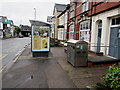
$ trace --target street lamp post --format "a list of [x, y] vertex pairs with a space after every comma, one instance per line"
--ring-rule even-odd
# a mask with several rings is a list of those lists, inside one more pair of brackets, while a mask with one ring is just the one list
[[36, 8], [34, 8], [34, 18], [36, 21]]

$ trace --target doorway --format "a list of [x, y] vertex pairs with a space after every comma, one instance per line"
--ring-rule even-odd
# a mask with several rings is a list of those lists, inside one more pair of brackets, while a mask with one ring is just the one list
[[100, 52], [101, 41], [102, 29], [102, 20], [100, 20], [98, 21], [98, 25], [97, 32], [98, 30], [97, 39], [97, 52]]

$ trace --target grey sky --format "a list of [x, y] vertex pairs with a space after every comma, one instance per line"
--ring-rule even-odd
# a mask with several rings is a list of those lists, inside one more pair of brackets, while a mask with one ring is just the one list
[[53, 15], [54, 4], [57, 3], [64, 4], [68, 4], [69, 2], [69, 0], [19, 0], [21, 1], [15, 0], [2, 0], [4, 1], [0, 1], [1, 2], [0, 5], [0, 16], [6, 16], [9, 18], [7, 19], [13, 20], [15, 25], [23, 24], [24, 25], [30, 25], [29, 21], [30, 19], [34, 19], [34, 8], [36, 8], [36, 19], [38, 20], [45, 21], [47, 20], [47, 16], [49, 16]]

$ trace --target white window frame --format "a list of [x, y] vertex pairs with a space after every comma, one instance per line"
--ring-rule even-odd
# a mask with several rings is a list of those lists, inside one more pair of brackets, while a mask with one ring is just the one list
[[80, 11], [84, 12], [88, 10], [89, 8], [89, 1], [87, 0], [82, 0], [82, 10]]
[[75, 13], [75, 5], [73, 3], [70, 7], [70, 18], [74, 17]]
[[[70, 33], [69, 33], [69, 39], [74, 39], [74, 24], [70, 25]], [[71, 34], [73, 34], [73, 36], [71, 37]], [[71, 28], [71, 27], [73, 27]]]
[[120, 26], [120, 24], [118, 24], [112, 25], [112, 21], [113, 19], [117, 19], [119, 17], [120, 17], [120, 16], [117, 16], [118, 17], [111, 18], [110, 25], [110, 27], [116, 27]]
[[[89, 43], [90, 36], [89, 31], [90, 33], [90, 21], [85, 21], [80, 23], [79, 34], [79, 40], [85, 41]], [[83, 23], [85, 25], [85, 29], [83, 29]], [[88, 29], [86, 28], [86, 24], [88, 24]], [[81, 26], [82, 24], [82, 28], [81, 30]], [[81, 33], [83, 34], [80, 34]], [[86, 33], [88, 34], [85, 34]], [[82, 35], [84, 36], [81, 36]], [[87, 36], [86, 37], [86, 35], [87, 35]]]

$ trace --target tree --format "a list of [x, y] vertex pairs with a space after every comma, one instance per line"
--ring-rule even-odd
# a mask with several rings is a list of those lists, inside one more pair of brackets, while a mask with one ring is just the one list
[[15, 30], [17, 34], [18, 36], [21, 31], [21, 29], [17, 26], [15, 26]]

